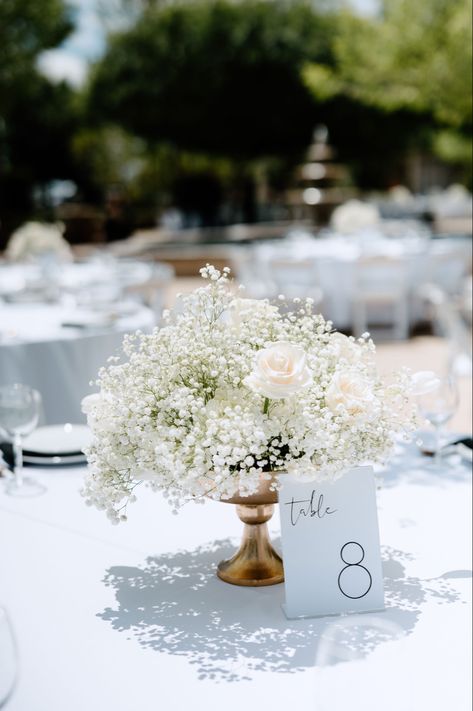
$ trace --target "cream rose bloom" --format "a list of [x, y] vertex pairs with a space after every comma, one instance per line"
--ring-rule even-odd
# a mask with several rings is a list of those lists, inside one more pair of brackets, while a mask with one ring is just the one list
[[327, 390], [325, 399], [328, 407], [335, 414], [340, 414], [347, 413], [351, 416], [358, 417], [371, 410], [375, 402], [374, 396], [369, 383], [355, 371], [350, 370], [341, 372], [335, 374], [329, 387]]
[[306, 363], [306, 355], [303, 349], [289, 342], [279, 341], [261, 350], [257, 353], [253, 372], [243, 380], [247, 386], [255, 392], [271, 399], [280, 399], [290, 397], [309, 385], [312, 381], [312, 373]]

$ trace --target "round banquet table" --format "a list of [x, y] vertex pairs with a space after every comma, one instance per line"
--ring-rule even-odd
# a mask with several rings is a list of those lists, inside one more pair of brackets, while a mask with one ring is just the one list
[[29, 290], [33, 289], [44, 290], [48, 285], [60, 289], [72, 291], [88, 288], [111, 286], [124, 288], [144, 284], [152, 278], [153, 268], [150, 264], [131, 260], [115, 260], [108, 255], [103, 255], [86, 262], [70, 262], [63, 263], [50, 261], [50, 255], [45, 255], [41, 263], [10, 263], [0, 261], [0, 294], [9, 296], [20, 293], [25, 289]]
[[[343, 236], [334, 234], [315, 238], [307, 234], [294, 232], [293, 236], [274, 242], [251, 245], [235, 254], [234, 260], [238, 277], [246, 287], [249, 296], [275, 298], [280, 292], [292, 297], [295, 283], [301, 289], [308, 286], [302, 273], [293, 270], [300, 263], [313, 266], [311, 286], [320, 288], [323, 296], [321, 307], [325, 318], [332, 320], [337, 328], [351, 328], [353, 324], [353, 305], [360, 292], [360, 270], [367, 259], [379, 262], [376, 266], [378, 286], [384, 282], [384, 289], [391, 283], [392, 296], [399, 300], [403, 296], [407, 299], [410, 326], [428, 318], [424, 300], [418, 293], [422, 284], [434, 283], [448, 294], [456, 294], [462, 287], [462, 279], [471, 272], [472, 256], [471, 240], [460, 238], [444, 238], [437, 240], [429, 240], [419, 235], [402, 238], [389, 238], [374, 231], [367, 230], [357, 235]], [[374, 323], [389, 323], [392, 318], [392, 305], [378, 295], [379, 303], [371, 301], [370, 310]], [[388, 265], [394, 263], [402, 278], [393, 281], [393, 268]]]
[[[378, 500], [387, 610], [379, 613], [287, 621], [281, 609], [285, 587], [241, 588], [222, 583], [214, 574], [216, 563], [233, 550], [242, 528], [230, 506], [214, 502], [184, 507], [176, 518], [162, 497], [144, 489], [129, 510], [129, 523], [113, 528], [103, 514], [85, 506], [78, 493], [85, 468], [29, 470], [49, 487], [45, 496], [35, 499], [13, 499], [0, 492], [0, 601], [8, 610], [17, 636], [21, 667], [18, 685], [7, 711], [131, 711], [181, 711], [187, 707], [239, 711], [243, 708], [266, 708], [274, 711], [293, 708], [321, 711], [437, 711], [470, 709], [469, 687], [470, 658], [469, 627], [471, 595], [471, 468], [453, 459], [437, 470], [411, 446], [402, 445], [381, 477]], [[277, 543], [278, 515], [273, 516], [271, 530]]]
[[54, 424], [85, 421], [80, 406], [82, 398], [91, 391], [90, 381], [96, 378], [100, 367], [105, 365], [108, 357], [119, 353], [124, 333], [137, 330], [150, 331], [155, 324], [155, 316], [152, 310], [140, 305], [127, 302], [110, 306], [107, 311], [95, 312], [53, 304], [0, 304], [0, 385], [21, 382], [38, 389], [42, 396], [42, 421], [46, 424]]

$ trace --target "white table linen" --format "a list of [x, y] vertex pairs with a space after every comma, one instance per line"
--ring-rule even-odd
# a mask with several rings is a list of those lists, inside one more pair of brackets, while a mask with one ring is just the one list
[[[20, 682], [7, 711], [110, 711], [175, 711], [190, 707], [234, 711], [249, 708], [285, 709], [291, 707], [330, 711], [442, 711], [446, 708], [464, 711], [470, 708], [469, 690], [470, 656], [469, 634], [471, 571], [471, 471], [457, 461], [435, 472], [431, 460], [423, 459], [412, 449], [399, 451], [385, 474], [378, 496], [387, 611], [375, 614], [288, 621], [280, 608], [284, 595], [283, 585], [257, 589], [230, 586], [215, 578], [215, 564], [233, 550], [242, 528], [231, 506], [209, 501], [203, 506], [187, 505], [176, 518], [161, 496], [143, 490], [129, 510], [129, 523], [113, 528], [102, 513], [86, 507], [78, 494], [84, 468], [38, 470], [33, 473], [48, 485], [48, 493], [37, 499], [13, 499], [0, 492], [0, 603], [8, 608], [17, 635], [21, 661]], [[271, 522], [272, 535], [277, 538], [278, 515]]]
[[[149, 332], [155, 324], [155, 315], [149, 308], [137, 305], [132, 312], [121, 315], [117, 313], [113, 322], [101, 321], [106, 314], [94, 313], [56, 305], [34, 304], [0, 304], [0, 385], [21, 382], [40, 390], [43, 402], [43, 424], [58, 424], [66, 422], [81, 422], [85, 420], [80, 408], [81, 399], [92, 390], [89, 383], [96, 378], [100, 367], [106, 364], [108, 357], [119, 353], [124, 333], [141, 329]], [[81, 317], [89, 327], [71, 327], [62, 324], [80, 322]], [[120, 305], [111, 305], [110, 311], [117, 309]]]
[[77, 290], [110, 284], [124, 288], [146, 283], [153, 277], [153, 265], [142, 262], [124, 260], [98, 259], [94, 261], [62, 264], [54, 261], [50, 264], [18, 263], [0, 263], [0, 295], [19, 294], [22, 290], [34, 288], [39, 290], [48, 286], [47, 282], [51, 282], [59, 289]]

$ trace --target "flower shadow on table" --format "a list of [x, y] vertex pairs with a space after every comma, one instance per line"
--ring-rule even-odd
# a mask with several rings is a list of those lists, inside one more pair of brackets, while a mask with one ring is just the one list
[[426, 486], [446, 487], [452, 483], [463, 483], [470, 482], [472, 477], [471, 463], [464, 460], [457, 454], [450, 455], [444, 457], [441, 466], [437, 466], [433, 457], [422, 456], [415, 444], [403, 445], [398, 446], [387, 464], [377, 477], [381, 489], [391, 488], [403, 483]]
[[[259, 588], [235, 587], [222, 582], [215, 576], [216, 561], [230, 556], [235, 549], [227, 538], [189, 551], [150, 557], [142, 567], [114, 566], [107, 571], [105, 583], [116, 591], [116, 606], [97, 613], [99, 617], [143, 646], [162, 653], [183, 656], [195, 667], [199, 679], [230, 682], [251, 679], [255, 672], [291, 673], [315, 666], [317, 648], [328, 626], [338, 617], [297, 620], [286, 620], [281, 608], [284, 597], [284, 585]], [[377, 616], [390, 620], [390, 625], [367, 626], [360, 614], [360, 630], [355, 633], [352, 616], [343, 641], [357, 657], [364, 657], [381, 643], [393, 638], [394, 627], [397, 636], [410, 634], [415, 627], [422, 605], [429, 595], [444, 603], [457, 601], [458, 594], [443, 577], [432, 582], [405, 576], [405, 553], [385, 549], [385, 585], [387, 610]]]

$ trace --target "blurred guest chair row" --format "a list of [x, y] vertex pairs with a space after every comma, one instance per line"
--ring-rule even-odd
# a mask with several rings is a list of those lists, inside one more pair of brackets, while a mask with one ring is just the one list
[[288, 299], [311, 297], [326, 318], [332, 320], [336, 328], [352, 331], [357, 336], [369, 330], [371, 326], [383, 326], [382, 335], [401, 340], [407, 338], [412, 327], [426, 318], [425, 302], [418, 292], [423, 284], [438, 284], [448, 296], [457, 293], [465, 276], [471, 269], [471, 246], [463, 241], [427, 242], [414, 248], [400, 241], [388, 242], [397, 249], [387, 249], [383, 241], [367, 250], [361, 250], [350, 242], [337, 239], [306, 239], [295, 243], [288, 240], [250, 247], [236, 259], [237, 277], [246, 286], [248, 296], [272, 299], [283, 293]]

